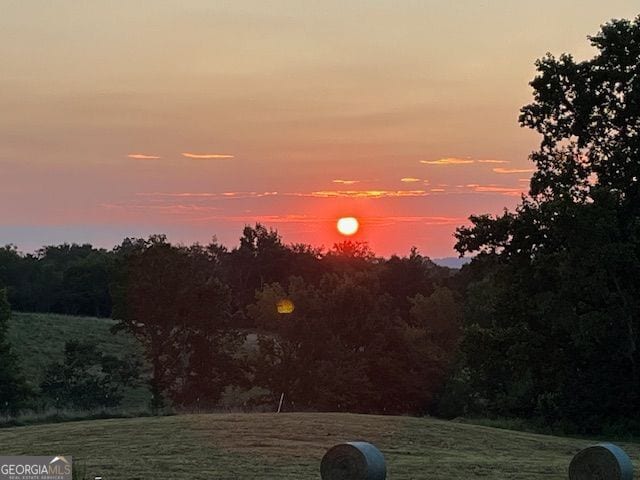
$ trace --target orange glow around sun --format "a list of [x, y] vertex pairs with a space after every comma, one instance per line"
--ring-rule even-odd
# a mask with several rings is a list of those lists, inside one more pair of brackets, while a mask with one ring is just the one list
[[358, 220], [354, 217], [341, 217], [337, 222], [337, 229], [342, 235], [349, 236], [353, 235], [357, 232], [359, 228], [359, 224]]

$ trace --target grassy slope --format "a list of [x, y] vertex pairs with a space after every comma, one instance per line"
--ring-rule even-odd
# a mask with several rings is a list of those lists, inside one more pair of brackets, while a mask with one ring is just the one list
[[[13, 312], [9, 325], [8, 336], [12, 347], [20, 359], [24, 374], [31, 383], [36, 386], [42, 381], [46, 366], [54, 361], [62, 361], [65, 342], [69, 340], [79, 340], [96, 342], [99, 350], [106, 354], [121, 356], [126, 353], [132, 352], [142, 356], [141, 348], [134, 338], [124, 333], [112, 334], [109, 329], [115, 324], [114, 320], [85, 317], [78, 317], [50, 314], [25, 313]], [[127, 390], [122, 408], [129, 409], [144, 409], [147, 405], [149, 395], [146, 387]]]
[[[381, 448], [387, 459], [389, 480], [432, 479], [460, 480], [472, 478], [499, 479], [565, 479], [569, 462], [576, 451], [593, 442], [523, 433], [429, 419], [341, 414], [216, 414], [88, 421], [60, 424], [9, 428], [0, 431], [0, 454], [69, 454], [85, 463], [89, 476], [102, 475], [106, 480], [160, 478], [181, 480], [216, 479], [255, 479], [304, 480], [319, 479], [319, 463], [326, 449], [339, 442], [360, 439], [372, 441]], [[623, 444], [626, 451], [637, 460], [640, 456], [640, 444]]]

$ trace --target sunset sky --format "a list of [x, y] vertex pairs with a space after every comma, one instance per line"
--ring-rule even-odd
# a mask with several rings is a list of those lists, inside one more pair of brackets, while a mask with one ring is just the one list
[[126, 237], [165, 232], [172, 242], [207, 242], [213, 235], [229, 246], [235, 245], [244, 225], [259, 222], [278, 229], [286, 242], [301, 242], [328, 247], [341, 239], [334, 226], [339, 216], [356, 216], [362, 228], [352, 239], [369, 242], [377, 254], [407, 253], [412, 245], [432, 257], [453, 256], [453, 232], [471, 213], [496, 213], [519, 202], [519, 193], [527, 188], [532, 166], [526, 157], [539, 141], [535, 134], [517, 126], [518, 109], [530, 100], [534, 61], [546, 53], [572, 52], [579, 60], [593, 55], [585, 37], [609, 19], [638, 15], [638, 0], [522, 1], [381, 1], [118, 1], [100, 2], [12, 0], [2, 2], [0, 30], [0, 244], [13, 243], [26, 252], [46, 244], [76, 241], [111, 247]]

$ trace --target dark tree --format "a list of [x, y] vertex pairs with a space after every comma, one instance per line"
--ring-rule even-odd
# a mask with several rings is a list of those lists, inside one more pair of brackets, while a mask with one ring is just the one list
[[108, 286], [111, 266], [111, 253], [101, 249], [95, 249], [90, 245], [65, 244], [44, 247], [34, 254], [21, 254], [15, 246], [10, 245], [0, 248], [0, 281], [7, 286], [9, 298], [15, 310], [26, 311], [51, 312], [66, 314], [108, 317], [111, 313], [111, 304]]
[[493, 218], [487, 215], [471, 217], [472, 226], [458, 229], [456, 247], [461, 254], [480, 253], [472, 263], [466, 310], [466, 332], [462, 350], [482, 409], [504, 415], [541, 416], [549, 422], [584, 431], [597, 431], [607, 424], [634, 417], [640, 400], [639, 354], [640, 309], [640, 19], [611, 21], [589, 40], [598, 52], [592, 59], [577, 63], [570, 55], [547, 56], [537, 62], [538, 74], [532, 82], [534, 101], [522, 109], [521, 124], [542, 134], [541, 147], [530, 156], [537, 168], [532, 178], [530, 191], [516, 210]]
[[106, 355], [99, 351], [96, 344], [88, 342], [68, 341], [65, 346], [63, 363], [55, 362], [51, 363], [45, 371], [45, 378], [40, 387], [46, 401], [57, 409], [70, 408], [85, 410], [118, 406], [122, 401], [124, 388], [133, 385], [139, 378], [141, 365], [139, 361], [132, 358], [120, 359], [110, 355]]
[[[446, 369], [442, 361], [445, 346], [437, 347], [427, 329], [409, 325], [395, 310], [390, 295], [382, 290], [378, 272], [370, 271], [347, 274], [327, 274], [318, 285], [309, 284], [300, 278], [291, 278], [286, 289], [279, 284], [266, 285], [256, 296], [256, 302], [248, 311], [263, 334], [258, 338], [258, 349], [254, 364], [255, 383], [271, 391], [273, 403], [281, 393], [298, 408], [386, 413], [416, 413], [428, 410], [444, 380]], [[276, 306], [286, 298], [295, 308], [282, 314]]]
[[410, 299], [417, 295], [430, 295], [438, 285], [449, 276], [449, 270], [436, 265], [427, 257], [420, 255], [416, 248], [412, 248], [409, 256], [401, 257], [394, 255], [384, 262], [380, 269], [381, 288], [391, 296], [394, 308], [398, 310], [402, 316], [410, 321], [410, 312], [412, 305]]
[[7, 294], [6, 289], [0, 287], [0, 414], [6, 415], [11, 414], [15, 414], [23, 407], [24, 403], [28, 396], [29, 392], [23, 377], [21, 375], [18, 360], [13, 352], [7, 339], [7, 335], [8, 323], [11, 317], [11, 312], [10, 305], [7, 299]]
[[256, 290], [269, 283], [285, 281], [291, 273], [297, 271], [296, 258], [300, 258], [309, 261], [309, 251], [299, 247], [295, 250], [283, 244], [282, 240], [276, 230], [268, 229], [259, 223], [254, 227], [246, 226], [243, 231], [239, 247], [234, 249], [225, 256], [223, 263], [226, 277], [232, 290], [234, 308], [242, 318], [247, 326], [251, 326], [244, 317], [244, 308], [253, 301]]
[[133, 334], [143, 345], [152, 368], [151, 387], [153, 396], [152, 405], [159, 407], [163, 404], [162, 397], [167, 395], [175, 404], [211, 406], [217, 402], [225, 386], [237, 383], [240, 374], [238, 362], [234, 361], [234, 354], [242, 339], [232, 323], [230, 290], [218, 277], [216, 257], [211, 250], [196, 245], [190, 248], [171, 246], [163, 236], [153, 236], [149, 240], [125, 241], [117, 253], [117, 270], [121, 274], [113, 283], [114, 316], [120, 323], [116, 326]]

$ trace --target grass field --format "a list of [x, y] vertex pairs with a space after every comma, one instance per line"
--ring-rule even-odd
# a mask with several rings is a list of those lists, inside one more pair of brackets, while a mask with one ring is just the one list
[[[210, 414], [144, 418], [99, 420], [0, 429], [0, 454], [72, 455], [86, 466], [88, 479], [101, 474], [105, 480], [117, 479], [252, 480], [256, 478], [286, 480], [319, 479], [319, 462], [327, 448], [343, 441], [362, 439], [375, 442], [387, 457], [389, 480], [431, 479], [454, 480], [477, 478], [503, 480], [566, 479], [568, 463], [577, 451], [594, 442], [524, 433], [422, 418], [358, 415], [348, 414], [290, 413], [285, 414]], [[621, 444], [639, 466], [640, 444]]]
[[[43, 379], [45, 369], [52, 361], [62, 361], [65, 343], [69, 340], [91, 341], [96, 343], [98, 349], [104, 353], [121, 357], [130, 352], [142, 356], [142, 349], [133, 337], [125, 333], [111, 334], [110, 329], [116, 322], [112, 320], [88, 317], [79, 317], [51, 314], [27, 313], [13, 312], [9, 323], [8, 336], [9, 341], [20, 361], [23, 373], [33, 386], [38, 386]], [[133, 410], [147, 408], [149, 394], [146, 386], [128, 389], [125, 393], [122, 408]]]
[[[72, 455], [86, 467], [88, 479], [100, 474], [105, 480], [116, 479], [252, 479], [256, 478], [290, 480], [319, 479], [319, 462], [327, 448], [337, 443], [350, 440], [369, 440], [379, 446], [387, 458], [390, 480], [436, 479], [459, 480], [473, 478], [498, 479], [566, 479], [568, 464], [575, 453], [594, 441], [540, 435], [424, 418], [373, 416], [346, 414], [287, 413], [283, 414], [211, 414], [82, 421], [0, 429], [0, 455], [37, 455], [61, 454]], [[122, 355], [127, 352], [143, 353], [134, 339], [125, 334], [111, 335], [112, 320], [44, 314], [14, 313], [9, 330], [9, 338], [20, 359], [25, 374], [33, 385], [39, 385], [47, 363], [62, 360], [65, 340], [93, 340], [104, 353]], [[123, 409], [145, 409], [149, 391], [143, 386], [127, 392]], [[640, 467], [640, 444], [621, 444], [636, 461], [636, 469]]]

